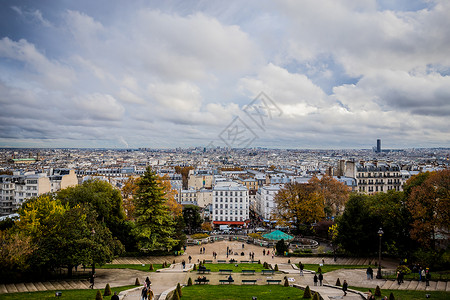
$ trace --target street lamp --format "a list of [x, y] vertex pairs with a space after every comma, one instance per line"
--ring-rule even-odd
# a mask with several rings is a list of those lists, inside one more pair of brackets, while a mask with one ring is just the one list
[[382, 236], [384, 233], [381, 227], [380, 228], [377, 233], [378, 233], [379, 237], [379, 252], [378, 265], [378, 269], [376, 277], [378, 279], [382, 279], [381, 268], [381, 242]]

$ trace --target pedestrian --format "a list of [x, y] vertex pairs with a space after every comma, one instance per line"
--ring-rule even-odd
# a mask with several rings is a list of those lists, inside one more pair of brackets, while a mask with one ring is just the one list
[[321, 274], [320, 272], [318, 277], [319, 281], [321, 287], [322, 286], [323, 276], [322, 272]]
[[143, 300], [147, 300], [147, 294], [148, 290], [146, 286], [144, 284], [144, 286], [141, 291], [141, 299]]
[[192, 257], [190, 256], [188, 258], [190, 264], [191, 262]]
[[300, 261], [299, 265], [300, 271], [300, 275], [303, 276], [304, 274], [303, 275], [304, 266]]
[[149, 277], [146, 277], [145, 282], [146, 287], [147, 285], [147, 289], [150, 289], [151, 285], [151, 281], [150, 281]]
[[426, 277], [426, 286], [430, 286], [430, 283], [429, 282], [431, 278], [431, 275], [428, 269], [427, 269], [425, 277]]
[[419, 281], [422, 281], [422, 271], [423, 271], [422, 267], [420, 267], [418, 272], [419, 276]]
[[265, 249], [263, 249], [263, 256], [265, 256]]
[[344, 280], [343, 284], [342, 289], [344, 293], [344, 297], [345, 295], [346, 297], [347, 293], [348, 284], [346, 280]]
[[93, 271], [90, 276], [90, 284], [89, 288], [92, 289], [94, 288], [95, 274]]
[[396, 280], [397, 278], [398, 285], [400, 285], [402, 280], [401, 275], [402, 274], [399, 270], [397, 273]]
[[206, 251], [205, 247], [203, 247], [203, 248], [203, 252], [205, 255]]
[[182, 262], [182, 268], [185, 269], [185, 268], [186, 263], [184, 259]]
[[313, 279], [314, 283], [314, 286], [317, 286], [318, 279], [317, 274], [315, 274]]
[[245, 246], [243, 242], [242, 244], [242, 248], [243, 250]]
[[202, 254], [202, 248], [200, 248], [200, 254]]
[[426, 274], [425, 269], [422, 269], [421, 274], [421, 280], [422, 282], [425, 281], [426, 277]]
[[114, 292], [114, 294], [111, 298], [111, 300], [119, 300], [119, 295], [118, 297], [117, 292]]
[[373, 280], [373, 269], [369, 266], [366, 271], [367, 276], [367, 280]]

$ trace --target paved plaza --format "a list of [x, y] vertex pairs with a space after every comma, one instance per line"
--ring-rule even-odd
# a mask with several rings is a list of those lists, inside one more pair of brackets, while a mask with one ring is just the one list
[[[313, 281], [313, 272], [304, 271], [304, 276], [300, 276], [299, 270], [291, 264], [301, 262], [305, 264], [317, 264], [364, 265], [375, 262], [377, 258], [338, 258], [336, 262], [331, 258], [305, 257], [301, 258], [295, 257], [272, 257], [272, 249], [235, 241], [222, 241], [187, 247], [186, 254], [179, 256], [149, 257], [137, 258], [119, 258], [114, 260], [112, 264], [160, 264], [164, 262], [171, 263], [175, 260], [175, 264], [170, 268], [151, 273], [127, 269], [96, 269], [95, 289], [103, 289], [108, 282], [114, 292], [114, 287], [134, 284], [137, 277], [142, 284], [147, 276], [152, 280], [152, 288], [155, 294], [155, 299], [158, 299], [160, 295], [179, 284], [187, 284], [189, 276], [194, 280], [198, 275], [196, 271], [190, 272], [194, 263], [205, 260], [217, 261], [234, 259], [238, 261], [249, 260], [249, 253], [254, 253], [254, 259], [269, 263], [274, 267], [276, 263], [282, 273], [271, 275], [243, 275], [239, 273], [232, 273], [236, 284], [241, 284], [241, 279], [256, 279], [256, 284], [265, 285], [267, 279], [279, 279], [283, 281], [285, 276], [290, 279], [290, 283], [304, 286], [309, 285], [313, 291], [317, 291], [326, 299], [340, 299], [343, 294], [341, 290], [333, 287], [339, 277], [341, 284], [344, 279], [352, 286], [366, 287], [374, 290], [377, 285], [384, 289], [439, 290], [450, 291], [450, 285], [445, 282], [431, 282], [429, 287], [425, 287], [425, 283], [414, 281], [406, 281], [400, 286], [393, 280], [376, 279], [370, 280], [366, 279], [365, 269], [341, 269], [324, 274], [324, 287], [315, 287]], [[83, 289], [88, 288], [89, 284], [87, 280], [79, 281], [59, 280], [59, 281], [18, 284], [0, 284], [0, 293], [7, 293], [24, 291], [76, 289]], [[121, 299], [139, 299], [140, 287], [136, 289], [121, 293]], [[205, 276], [210, 280], [210, 284], [218, 284], [220, 279], [225, 279], [226, 275], [213, 273]], [[398, 262], [386, 259], [382, 261], [383, 269], [394, 270]], [[350, 294], [344, 299], [363, 299], [358, 294]], [[233, 251], [233, 255], [226, 256], [227, 247]], [[186, 268], [182, 270], [181, 261], [186, 261]], [[212, 252], [218, 253], [217, 260], [213, 259]], [[270, 251], [270, 255], [263, 255], [263, 250]], [[200, 254], [200, 249], [205, 247], [205, 253]], [[190, 264], [188, 259], [190, 255], [192, 259]], [[241, 257], [241, 252], [245, 253]]]

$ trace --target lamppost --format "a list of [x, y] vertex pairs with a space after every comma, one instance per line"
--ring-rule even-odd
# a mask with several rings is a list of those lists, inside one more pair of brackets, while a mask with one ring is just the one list
[[381, 242], [382, 236], [384, 233], [381, 227], [380, 228], [377, 233], [378, 233], [379, 237], [379, 252], [378, 265], [378, 269], [376, 277], [378, 279], [382, 279], [381, 268]]

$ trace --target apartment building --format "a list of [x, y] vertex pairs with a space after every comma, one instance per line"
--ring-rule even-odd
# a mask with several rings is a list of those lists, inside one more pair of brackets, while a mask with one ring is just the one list
[[270, 185], [264, 186], [259, 189], [256, 194], [256, 202], [255, 209], [256, 213], [263, 217], [266, 220], [271, 220], [274, 210], [276, 206], [274, 199], [276, 195], [283, 185], [279, 184], [275, 185]]
[[246, 187], [236, 182], [228, 181], [217, 182], [212, 191], [212, 221], [215, 226], [222, 225], [241, 226], [246, 224], [249, 219], [249, 193]]

